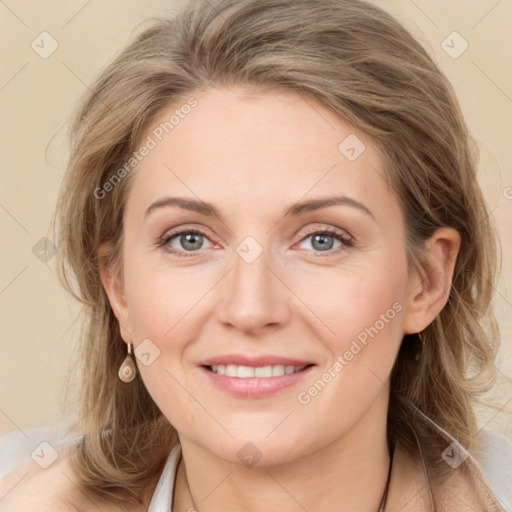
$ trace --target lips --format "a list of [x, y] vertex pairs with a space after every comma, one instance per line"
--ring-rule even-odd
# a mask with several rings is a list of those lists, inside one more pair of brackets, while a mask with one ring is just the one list
[[300, 382], [316, 365], [310, 361], [272, 355], [258, 356], [251, 356], [231, 354], [212, 358], [202, 361], [199, 367], [213, 385], [220, 389], [238, 397], [249, 398], [258, 398], [267, 396], [280, 390], [294, 385]]
[[243, 355], [231, 354], [205, 360], [200, 365], [214, 373], [230, 377], [245, 378], [253, 378], [251, 377], [264, 378], [277, 377], [298, 372], [314, 364], [307, 361], [272, 355], [258, 356], [249, 356]]
[[272, 366], [276, 365], [291, 366], [297, 367], [310, 365], [315, 363], [311, 361], [272, 355], [252, 356], [233, 354], [229, 354], [225, 355], [207, 359], [199, 363], [200, 366], [236, 365], [241, 366], [257, 367]]

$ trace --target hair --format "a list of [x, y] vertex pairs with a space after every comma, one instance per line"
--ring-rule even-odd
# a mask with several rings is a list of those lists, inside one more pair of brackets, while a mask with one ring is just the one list
[[[242, 86], [255, 91], [288, 90], [326, 106], [369, 137], [382, 153], [389, 183], [400, 203], [405, 223], [408, 262], [418, 268], [426, 269], [425, 241], [440, 227], [453, 227], [462, 236], [448, 302], [432, 323], [421, 334], [423, 347], [417, 360], [418, 340], [416, 335], [405, 335], [390, 378], [388, 435], [399, 439], [412, 451], [416, 437], [428, 436], [417, 414], [411, 414], [411, 404], [468, 447], [477, 431], [474, 404], [495, 382], [494, 362], [500, 337], [491, 303], [499, 265], [497, 236], [476, 178], [477, 146], [469, 134], [452, 87], [425, 50], [399, 22], [383, 10], [362, 0], [191, 0], [173, 19], [156, 19], [109, 64], [88, 91], [79, 106], [70, 130], [70, 156], [57, 207], [59, 275], [66, 289], [81, 302], [84, 325], [80, 347], [80, 414], [84, 438], [72, 461], [83, 487], [96, 495], [121, 502], [140, 503], [144, 488], [157, 478], [172, 447], [178, 442], [177, 432], [155, 404], [139, 376], [129, 385], [119, 381], [118, 370], [126, 356], [126, 346], [100, 279], [100, 246], [107, 244], [110, 248], [107, 258], [116, 273], [122, 268], [123, 212], [133, 173], [128, 173], [100, 200], [95, 192], [116, 175], [137, 148], [146, 129], [164, 108], [182, 102], [208, 86]], [[440, 450], [432, 450], [426, 460], [434, 466]]]

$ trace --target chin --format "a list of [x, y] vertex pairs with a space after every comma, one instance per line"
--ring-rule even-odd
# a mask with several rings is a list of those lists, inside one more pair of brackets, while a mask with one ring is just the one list
[[205, 444], [203, 439], [202, 445], [216, 457], [230, 463], [245, 466], [249, 468], [256, 466], [259, 467], [273, 466], [287, 463], [292, 461], [303, 454], [307, 451], [307, 447], [304, 443], [305, 434], [295, 437], [291, 437], [290, 435], [282, 436], [270, 434], [268, 438], [262, 437], [260, 432], [253, 436], [248, 434], [244, 436], [220, 440], [211, 443]]

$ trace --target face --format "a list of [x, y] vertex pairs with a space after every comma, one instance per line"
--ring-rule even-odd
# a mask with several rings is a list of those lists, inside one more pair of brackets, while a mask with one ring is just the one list
[[353, 431], [370, 411], [387, 400], [387, 381], [401, 340], [416, 312], [411, 305], [417, 283], [412, 281], [407, 267], [404, 225], [397, 198], [386, 183], [382, 159], [372, 142], [324, 106], [290, 92], [265, 92], [249, 96], [244, 89], [210, 88], [193, 96], [198, 101], [167, 135], [161, 128], [180, 105], [162, 111], [142, 139], [156, 142], [135, 170], [125, 209], [122, 282], [106, 286], [125, 341], [135, 343], [138, 369], [150, 395], [184, 440], [196, 444], [221, 459], [240, 463], [240, 449], [250, 442], [257, 447], [262, 463], [278, 463], [320, 449]]

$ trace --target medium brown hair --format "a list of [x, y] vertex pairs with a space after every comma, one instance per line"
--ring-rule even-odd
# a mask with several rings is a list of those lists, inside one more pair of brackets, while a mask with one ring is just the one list
[[123, 211], [133, 172], [124, 177], [100, 200], [95, 193], [120, 170], [140, 144], [143, 132], [165, 107], [182, 102], [208, 85], [235, 85], [262, 90], [285, 88], [324, 105], [369, 136], [384, 154], [389, 181], [400, 202], [405, 221], [410, 265], [422, 266], [424, 243], [438, 227], [454, 227], [462, 237], [448, 303], [435, 320], [421, 334], [424, 348], [416, 361], [417, 336], [405, 336], [391, 376], [388, 431], [412, 449], [415, 439], [423, 430], [410, 408], [411, 403], [468, 447], [477, 430], [472, 403], [493, 383], [493, 364], [500, 339], [491, 304], [497, 269], [497, 247], [495, 235], [476, 176], [476, 149], [463, 119], [451, 85], [419, 43], [394, 18], [374, 5], [358, 0], [192, 0], [175, 18], [154, 20], [105, 70], [92, 86], [80, 106], [71, 129], [71, 154], [57, 209], [59, 271], [64, 284], [83, 303], [84, 327], [80, 350], [81, 373], [80, 408], [84, 438], [72, 461], [85, 489], [103, 497], [121, 501], [140, 501], [145, 487], [157, 477], [178, 435], [153, 401], [139, 376], [129, 385], [121, 382], [116, 374], [127, 353], [119, 328], [100, 280], [98, 248], [107, 242], [113, 246], [109, 258], [120, 270], [123, 238]]

